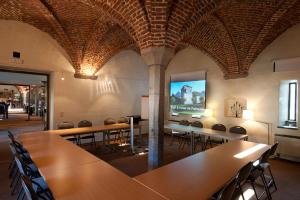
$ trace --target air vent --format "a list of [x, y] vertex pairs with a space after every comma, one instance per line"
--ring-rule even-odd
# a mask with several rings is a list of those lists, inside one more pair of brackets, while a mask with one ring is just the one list
[[21, 56], [20, 52], [14, 51], [13, 52], [13, 58], [15, 58], [19, 59]]
[[274, 61], [273, 70], [274, 72], [278, 72], [293, 71], [299, 71], [300, 69], [300, 57], [295, 57], [297, 58], [293, 58], [277, 60]]

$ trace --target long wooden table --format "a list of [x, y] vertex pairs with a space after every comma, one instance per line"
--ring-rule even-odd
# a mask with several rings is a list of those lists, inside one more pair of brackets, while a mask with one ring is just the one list
[[212, 129], [195, 127], [191, 126], [187, 126], [173, 123], [168, 123], [167, 121], [164, 125], [165, 130], [166, 129], [170, 129], [176, 131], [180, 134], [180, 133], [184, 134], [188, 132], [189, 133], [191, 134], [191, 154], [193, 154], [195, 150], [195, 135], [201, 135], [207, 137], [212, 137], [222, 139], [227, 142], [227, 141], [240, 140], [245, 140], [249, 137], [246, 135], [240, 134], [236, 134], [228, 132], [214, 130]]
[[[216, 192], [229, 180], [237, 173], [239, 169], [249, 162], [257, 160], [269, 147], [268, 145], [259, 144], [245, 141], [231, 141], [227, 143], [208, 150], [203, 152], [198, 153], [183, 159], [162, 167], [136, 177], [134, 178], [142, 184], [161, 194], [169, 199], [176, 200], [181, 200], [185, 199], [194, 200], [203, 200], [208, 199]], [[236, 158], [235, 155], [254, 147], [260, 147], [258, 150], [243, 158]]]
[[41, 174], [44, 178], [56, 199], [71, 200], [80, 200], [85, 199], [90, 200], [107, 199], [105, 200], [126, 199], [143, 199], [156, 200], [165, 199], [163, 196], [142, 185], [93, 155], [77, 146], [65, 140], [61, 137], [57, 135], [49, 134], [49, 132], [35, 132], [37, 133], [24, 134], [19, 136], [19, 139], [24, 146], [29, 152], [32, 159], [37, 166]]
[[[62, 134], [75, 134], [73, 130], [71, 133], [67, 130], [44, 131], [20, 135], [19, 139], [24, 146], [28, 151], [48, 185], [56, 199], [85, 199], [89, 200], [98, 199], [154, 199], [207, 199], [215, 192], [219, 190], [230, 178], [234, 176], [241, 167], [250, 161], [257, 160], [260, 156], [270, 146], [243, 141], [233, 141], [194, 155], [170, 164], [139, 176], [133, 179], [127, 176], [95, 156], [59, 136]], [[262, 147], [251, 154], [240, 158], [234, 156], [244, 151], [258, 146]], [[109, 128], [124, 128], [127, 126], [119, 125]], [[85, 129], [80, 128], [78, 135]], [[106, 130], [110, 127], [102, 127], [102, 130]]]
[[88, 127], [76, 128], [64, 129], [52, 130], [44, 131], [44, 133], [47, 133], [55, 135], [65, 136], [69, 136], [86, 134], [100, 132], [116, 130], [129, 129], [130, 129], [130, 125], [125, 123], [119, 123], [121, 124], [103, 125], [99, 125]]

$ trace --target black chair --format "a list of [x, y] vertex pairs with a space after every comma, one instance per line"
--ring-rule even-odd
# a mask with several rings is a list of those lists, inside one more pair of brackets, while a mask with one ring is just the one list
[[[66, 122], [68, 121], [59, 123], [57, 127], [59, 128], [57, 129], [68, 129], [73, 128], [75, 127], [73, 122]], [[78, 138], [75, 134], [74, 136], [69, 136], [63, 137], [67, 140], [72, 142], [76, 144], [79, 144]]]
[[[87, 139], [91, 139], [91, 143], [95, 145], [96, 145], [95, 134], [96, 133], [90, 133], [92, 134], [79, 135], [78, 137], [78, 141], [79, 145], [81, 145], [81, 141], [82, 139], [86, 140]], [[78, 123], [78, 128], [88, 127], [92, 127], [92, 122], [91, 122], [87, 120], [83, 120]]]
[[271, 170], [271, 166], [269, 162], [268, 161], [270, 157], [274, 155], [277, 149], [279, 143], [278, 142], [273, 145], [272, 146], [269, 153], [269, 156], [263, 160], [260, 161], [259, 165], [264, 171], [264, 173], [267, 169], [268, 170], [270, 181], [268, 183], [268, 187], [274, 186], [275, 191], [277, 191], [277, 186], [275, 182], [275, 180], [273, 174]]
[[215, 196], [210, 199], [212, 200], [229, 200], [233, 199], [233, 196], [236, 190], [237, 184], [237, 176], [236, 176], [231, 179], [231, 180], [227, 182], [223, 188], [216, 194], [215, 195]]
[[[126, 144], [127, 141], [130, 137], [130, 129], [122, 129], [120, 132], [121, 141], [122, 143], [122, 139]], [[118, 123], [124, 123], [128, 124], [129, 122], [128, 118], [124, 117], [122, 117], [118, 119]]]
[[[27, 177], [32, 183], [32, 187], [34, 190], [37, 196], [43, 199], [53, 199], [53, 197], [50, 190], [42, 176], [40, 174], [38, 169], [34, 163], [30, 163], [30, 164], [27, 163], [17, 154], [16, 153], [15, 160], [19, 170], [18, 180], [17, 181], [12, 192], [13, 194], [22, 179], [22, 177]], [[19, 193], [18, 198], [21, 196], [22, 190]], [[25, 193], [27, 192], [25, 191], [24, 191]], [[44, 197], [46, 196], [47, 198]]]
[[229, 132], [237, 134], [241, 134], [246, 135], [247, 133], [246, 129], [240, 126], [234, 126], [230, 128], [229, 131]]
[[[188, 133], [186, 132], [184, 133], [172, 130], [171, 131], [171, 138], [172, 136], [171, 140], [170, 145], [173, 145], [174, 140], [177, 139], [177, 140], [179, 144], [179, 148], [181, 148], [182, 143], [183, 144], [185, 137]], [[189, 126], [190, 124], [191, 123], [187, 120], [180, 120], [178, 124], [180, 125]]]
[[[205, 148], [205, 136], [197, 135], [194, 137], [195, 141], [195, 149], [197, 145], [200, 144], [201, 148], [201, 150], [204, 150]], [[200, 121], [195, 121], [190, 124], [193, 127], [202, 128], [204, 127], [202, 122]], [[186, 138], [189, 140], [188, 142], [190, 142], [190, 138], [191, 137]]]
[[[103, 134], [106, 134], [110, 139], [111, 140], [110, 136], [114, 136], [114, 141], [115, 143], [118, 139], [120, 141], [121, 136], [120, 131], [121, 130], [110, 130], [112, 131], [108, 131]], [[109, 125], [116, 124], [116, 120], [112, 118], [108, 118], [104, 120], [104, 125]]]
[[242, 184], [243, 186], [246, 183], [249, 176], [253, 168], [253, 162], [250, 162], [247, 164], [239, 170], [237, 178], [237, 188], [239, 189], [240, 195], [241, 195], [243, 200], [245, 200], [245, 198], [243, 194]]
[[47, 182], [38, 182], [37, 180], [33, 180], [26, 176], [22, 175], [21, 177], [22, 181], [22, 186], [23, 190], [20, 191], [18, 198], [18, 200], [21, 196], [23, 200], [26, 195], [27, 199], [36, 200], [42, 199], [45, 200], [54, 200], [54, 198], [51, 192], [46, 183]]
[[[253, 168], [247, 180], [249, 180], [254, 190], [256, 198], [259, 199], [266, 193], [267, 197], [267, 199], [272, 199], [269, 189], [268, 184], [265, 177], [264, 172], [264, 167], [263, 169], [260, 165], [260, 163], [264, 163], [268, 160], [270, 153], [270, 149], [268, 149], [265, 153], [264, 152], [258, 161], [259, 164], [253, 167]], [[264, 186], [264, 190], [265, 190], [258, 198], [258, 196], [257, 192], [255, 188], [255, 181], [260, 177]]]
[[[211, 137], [209, 136], [207, 140], [205, 146], [205, 150], [208, 144], [210, 144], [211, 149], [213, 146], [213, 144], [222, 144], [224, 143], [224, 139], [220, 139]], [[226, 132], [226, 128], [225, 125], [221, 124], [215, 124], [210, 128], [213, 130], [219, 131], [223, 131]]]

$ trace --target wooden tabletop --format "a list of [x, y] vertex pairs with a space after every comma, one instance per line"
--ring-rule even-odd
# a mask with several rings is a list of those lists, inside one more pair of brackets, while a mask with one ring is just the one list
[[158, 200], [167, 199], [162, 196], [137, 182], [103, 161], [98, 161], [100, 162], [91, 163], [67, 170], [63, 170], [53, 171], [47, 174], [46, 181], [54, 194], [55, 199], [74, 200], [86, 200], [95, 199], [116, 200], [120, 199], [129, 200]]
[[196, 134], [200, 134], [206, 136], [207, 136], [224, 139], [227, 140], [239, 140], [247, 138], [247, 135], [237, 134], [232, 133], [223, 131], [219, 131], [211, 129], [206, 128], [202, 128], [190, 126], [181, 125], [173, 123], [166, 123], [164, 126], [164, 128], [169, 129], [176, 130], [174, 131], [188, 132], [192, 132]]
[[41, 174], [46, 181], [56, 200], [63, 199], [79, 200], [84, 199], [89, 200], [108, 199], [139, 199], [160, 200], [165, 198], [161, 195], [140, 184], [131, 178], [120, 172], [116, 169], [88, 152], [57, 135], [50, 134], [47, 132], [35, 132], [35, 133], [20, 135], [18, 138], [30, 154], [31, 157], [37, 166]]
[[[162, 167], [136, 177], [134, 178], [139, 182], [159, 193], [169, 199], [179, 200], [186, 199], [192, 200], [207, 199], [211, 197], [216, 192], [229, 180], [237, 173], [239, 169], [250, 161], [256, 161], [270, 146], [255, 143], [237, 140], [213, 148], [203, 152], [198, 153], [183, 159]], [[240, 159], [233, 156], [253, 147], [257, 146], [258, 144], [261, 148], [252, 154]]]
[[[112, 130], [129, 129], [130, 127], [130, 125], [126, 123], [118, 123], [120, 124], [104, 125], [98, 125], [90, 127], [74, 128], [67, 129], [63, 129], [53, 130], [43, 131], [43, 133], [47, 133], [55, 135], [66, 136], [76, 135], [80, 134], [84, 134], [100, 132]], [[140, 125], [134, 125], [134, 128], [140, 128]]]
[[83, 149], [75, 145], [70, 142], [65, 140], [59, 136], [41, 132], [42, 133], [36, 133], [20, 135], [19, 139], [23, 145], [28, 151], [32, 159], [35, 163], [39, 169], [42, 175], [47, 175], [47, 171], [54, 171], [62, 169], [67, 169], [73, 167], [79, 166], [83, 164], [99, 161], [97, 157], [89, 153]]

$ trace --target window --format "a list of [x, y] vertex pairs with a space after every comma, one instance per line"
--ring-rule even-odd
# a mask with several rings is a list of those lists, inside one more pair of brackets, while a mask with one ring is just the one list
[[297, 128], [298, 114], [298, 84], [297, 80], [287, 80], [285, 81], [281, 81], [280, 87], [279, 98], [279, 122], [278, 126], [281, 128], [290, 128], [294, 129]]
[[296, 115], [297, 111], [296, 113], [297, 101], [297, 83], [295, 82], [291, 82], [293, 83], [289, 83], [289, 92], [288, 109], [288, 120], [291, 121], [296, 121]]

